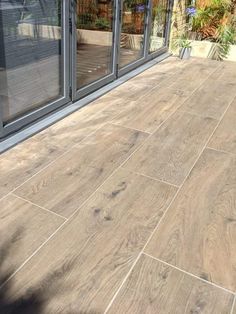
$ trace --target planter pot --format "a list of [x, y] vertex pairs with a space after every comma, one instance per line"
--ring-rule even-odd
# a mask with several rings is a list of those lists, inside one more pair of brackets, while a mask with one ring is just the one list
[[179, 55], [180, 59], [184, 59], [185, 60], [190, 58], [191, 54], [191, 52], [192, 48], [181, 48], [180, 51]]

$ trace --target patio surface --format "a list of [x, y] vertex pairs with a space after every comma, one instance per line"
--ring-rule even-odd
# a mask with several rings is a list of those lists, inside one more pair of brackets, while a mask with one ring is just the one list
[[188, 313], [236, 314], [235, 296], [236, 290], [236, 63], [194, 59], [182, 62], [173, 57], [149, 69], [80, 110], [3, 154], [0, 158], [0, 280], [2, 286], [0, 293], [0, 313], [87, 313], [153, 313], [157, 314]]

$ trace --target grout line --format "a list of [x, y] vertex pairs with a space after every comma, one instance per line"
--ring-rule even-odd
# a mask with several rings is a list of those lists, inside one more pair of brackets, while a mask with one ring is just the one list
[[111, 300], [105, 310], [104, 313], [105, 314], [108, 312], [114, 301], [117, 296], [125, 283], [131, 273], [138, 261], [142, 254], [142, 250], [138, 255], [131, 267], [127, 274], [126, 275], [123, 280], [119, 287], [113, 296]]
[[0, 289], [2, 289], [12, 278], [18, 271], [22, 269], [25, 264], [44, 246], [59, 230], [66, 224], [67, 220], [65, 220], [44, 242], [25, 260], [9, 277], [0, 285]]
[[[79, 210], [85, 203], [89, 201], [98, 190], [126, 163], [132, 155], [136, 153], [144, 144], [147, 140], [148, 138], [152, 136], [152, 134], [149, 134], [139, 146], [135, 149], [131, 155], [126, 158], [112, 173], [107, 177], [101, 185], [99, 185], [97, 189], [79, 206], [67, 219], [47, 240], [35, 251], [34, 251], [32, 255], [28, 257], [28, 259], [18, 268], [15, 271], [0, 287], [0, 289], [28, 262], [51, 238], [64, 226], [64, 224], [68, 222]], [[103, 127], [103, 126], [108, 124], [112, 122], [109, 121], [103, 125], [87, 136], [80, 142], [76, 144], [69, 150], [64, 153], [63, 156], [74, 148], [77, 144], [79, 146], [81, 143], [83, 141]], [[30, 178], [23, 183], [12, 191], [7, 194], [8, 195], [12, 193], [14, 193], [15, 190], [34, 177], [36, 174]], [[158, 127], [158, 128], [168, 120], [175, 112], [172, 112]], [[50, 166], [53, 162], [51, 162], [51, 163], [39, 171], [37, 174], [45, 169]], [[61, 157], [60, 155], [54, 162], [60, 158]], [[119, 112], [117, 115], [120, 114]]]
[[[216, 125], [213, 131], [206, 142], [197, 158], [196, 159], [182, 183], [179, 187], [179, 189], [174, 196], [171, 203], [170, 204], [163, 215], [159, 221], [152, 234], [153, 235], [158, 228], [160, 224], [164, 218], [171, 205], [177, 197], [187, 179], [195, 166], [200, 158], [202, 154], [206, 148], [212, 137], [218, 127], [220, 123], [227, 111], [231, 103], [227, 106], [227, 107], [224, 113], [221, 118]], [[143, 249], [144, 251], [147, 246], [152, 237], [152, 235], [148, 240]]]
[[[41, 169], [30, 177], [14, 188], [5, 195], [1, 197], [0, 196], [0, 201], [6, 197], [10, 194], [13, 193], [24, 184], [31, 180], [34, 177], [53, 164], [58, 160], [78, 146], [89, 137], [96, 133], [98, 131], [106, 125], [110, 123], [111, 124], [116, 124], [112, 122], [112, 121], [116, 119], [122, 112], [126, 110], [126, 108], [123, 108], [118, 112], [108, 121], [86, 135], [80, 142], [73, 144], [70, 148], [66, 150], [52, 161], [47, 164]], [[84, 107], [81, 108], [70, 114], [71, 115], [72, 115], [82, 109], [89, 106], [90, 105], [96, 106], [95, 102], [102, 98], [104, 96], [108, 96], [115, 99], [117, 96], [108, 95], [111, 94], [109, 93], [115, 90], [115, 89], [121, 85], [119, 85], [105, 94], [93, 100]], [[48, 126], [48, 127], [35, 134], [32, 137], [25, 139], [28, 140], [33, 137], [51, 127], [52, 126]], [[145, 97], [145, 95], [141, 95], [134, 101], [137, 101], [144, 97]], [[4, 158], [4, 153], [0, 155], [0, 160]], [[136, 131], [140, 131], [144, 133], [151, 134], [151, 133], [139, 130]], [[134, 100], [127, 99], [126, 98], [127, 102], [131, 102]], [[63, 119], [56, 122], [55, 124], [61, 122], [64, 118]], [[17, 145], [19, 145], [25, 142], [22, 142]], [[148, 91], [150, 91], [154, 88], [150, 88], [150, 90]], [[152, 67], [156, 65], [155, 63]], [[127, 80], [124, 84], [128, 82]], [[117, 125], [121, 127], [123, 126], [119, 125]]]
[[[201, 156], [203, 152], [207, 146], [212, 137], [215, 132], [215, 131], [221, 122], [223, 118], [231, 104], [231, 102], [230, 102], [222, 115], [221, 119], [220, 119], [216, 125], [216, 126], [203, 147], [203, 148], [193, 164], [185, 178], [177, 191], [174, 196], [172, 200], [162, 216], [151, 234], [150, 235], [146, 243], [137, 258], [134, 263], [136, 264], [142, 253], [143, 253], [151, 239], [166, 215], [171, 206], [177, 197], [187, 179]], [[121, 289], [125, 282], [128, 277], [127, 275], [119, 287], [112, 299], [108, 305], [104, 313], [107, 313], [113, 302], [118, 293]], [[170, 118], [168, 117], [159, 127], [167, 120]], [[145, 143], [147, 140], [150, 136], [149, 136], [145, 139]], [[141, 148], [139, 146], [139, 148], [137, 150]], [[128, 158], [129, 159], [132, 155]]]
[[161, 183], [168, 184], [166, 185], [172, 186], [178, 189], [179, 189], [180, 186], [176, 185], [164, 180], [150, 176], [139, 172], [128, 169], [129, 168], [121, 167], [125, 170], [129, 171], [131, 173], [137, 174], [137, 175], [145, 177], [155, 181], [157, 181]]
[[118, 123], [116, 123], [112, 121], [109, 122], [109, 123], [116, 126], [125, 128], [131, 130], [140, 132], [145, 133], [148, 135], [152, 134], [151, 133], [146, 131], [131, 127], [125, 126], [127, 125], [122, 125]]
[[[103, 124], [102, 126], [88, 134], [86, 137], [81, 140], [82, 141], [73, 145], [67, 150], [65, 151], [53, 160], [47, 164], [41, 169], [37, 172], [24, 181], [5, 195], [0, 198], [0, 201], [6, 197], [10, 194], [13, 193], [22, 186], [36, 176], [40, 173], [42, 172], [56, 162], [64, 156], [71, 151], [79, 144], [90, 136], [104, 126]], [[21, 144], [20, 142], [19, 145]], [[38, 132], [37, 134], [39, 134]]]
[[234, 308], [236, 305], [236, 296], [235, 294], [234, 299], [232, 305], [232, 310], [231, 308], [230, 314], [233, 314]]
[[145, 252], [142, 253], [142, 254], [159, 262], [177, 270], [184, 273], [185, 274], [201, 281], [214, 287], [222, 290], [235, 296], [235, 292], [232, 291], [228, 289], [218, 285], [212, 282], [206, 280], [191, 273], [180, 268], [162, 260], [151, 255]]
[[209, 146], [207, 146], [206, 149], [213, 150], [214, 151], [223, 153], [231, 155], [233, 155], [234, 157], [235, 153], [223, 150], [214, 148]]
[[12, 193], [10, 194], [26, 202], [39, 208], [50, 213], [59, 217], [62, 218], [62, 219], [67, 221], [68, 219], [65, 217], [50, 210], [39, 205], [34, 203], [29, 200], [22, 197], [14, 193]]
[[[86, 202], [90, 200], [93, 196], [111, 177], [130, 159], [132, 155], [136, 153], [152, 135], [151, 133], [133, 152], [130, 156], [119, 165], [104, 181], [78, 208], [69, 216], [69, 218], [62, 223], [57, 230], [55, 230], [49, 238], [45, 242], [40, 245], [36, 251], [34, 251], [32, 255], [27, 258], [21, 266], [17, 268], [13, 274], [0, 286], [0, 290], [20, 269], [22, 269], [27, 262], [57, 233], [79, 210]], [[103, 125], [92, 132], [85, 137], [81, 142], [77, 143], [53, 161], [47, 165], [20, 185], [7, 194], [13, 193], [13, 192], [25, 183], [32, 179], [32, 178], [55, 162], [60, 158], [72, 150], [75, 146], [79, 145], [89, 137], [95, 133], [103, 127], [109, 123], [112, 123], [109, 121]], [[140, 257], [147, 244], [150, 240], [155, 232], [156, 228], [155, 228], [141, 252], [139, 254], [131, 268], [132, 269], [135, 265]], [[177, 191], [174, 197], [169, 205], [166, 210], [158, 224], [158, 226], [163, 217], [166, 213], [173, 202], [185, 181], [185, 179], [181, 186]], [[179, 107], [175, 111], [168, 116], [157, 128], [157, 130], [174, 114]], [[118, 289], [120, 290], [128, 277], [129, 272]], [[114, 299], [112, 299], [107, 308], [105, 312], [109, 309]], [[196, 91], [194, 90], [192, 94], [189, 97]], [[121, 112], [116, 115], [118, 116]], [[221, 116], [223, 117], [225, 113]], [[216, 131], [214, 129], [213, 133]], [[190, 173], [192, 169], [188, 172]], [[189, 174], [185, 177], [187, 178]], [[117, 295], [119, 291], [115, 294]], [[216, 127], [218, 127], [218, 123]], [[227, 111], [228, 107], [225, 112]]]

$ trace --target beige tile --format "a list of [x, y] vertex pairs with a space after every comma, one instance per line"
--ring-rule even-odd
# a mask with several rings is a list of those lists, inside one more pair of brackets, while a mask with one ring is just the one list
[[168, 86], [174, 89], [176, 89], [190, 92], [194, 92], [194, 90], [200, 87], [206, 80], [209, 76], [211, 74], [215, 71], [218, 66], [219, 68], [219, 64], [217, 62], [217, 66], [214, 62], [212, 63], [205, 64], [200, 60], [190, 60], [185, 66], [181, 68], [176, 72], [174, 76], [171, 77], [168, 83]]
[[6, 279], [12, 273], [46, 240], [65, 220], [57, 216], [53, 213], [48, 212], [21, 199], [13, 195], [9, 195], [0, 201], [0, 263], [1, 275], [0, 273], [1, 280]]
[[203, 116], [215, 118], [219, 120], [221, 118], [227, 107], [233, 100], [236, 94], [236, 90], [234, 86], [234, 83], [220, 80], [215, 80], [214, 75], [206, 81], [203, 86], [202, 86], [189, 97], [182, 107], [182, 109], [188, 111], [186, 112], [195, 113]]
[[1, 155], [0, 160], [0, 198], [2, 197], [21, 184], [46, 166], [53, 161], [63, 153], [63, 150], [58, 146], [53, 144], [48, 141], [39, 141], [37, 136], [36, 136], [29, 139], [6, 152]]
[[127, 101], [124, 105], [123, 99], [118, 97], [115, 99], [111, 97], [104, 96], [85, 107], [56, 123], [50, 127], [10, 150], [4, 153], [0, 158], [0, 198], [21, 184], [50, 163], [67, 150], [77, 143], [81, 142], [84, 138], [116, 116], [124, 107], [127, 107]]
[[15, 300], [20, 296], [28, 297], [31, 292], [37, 291], [37, 295], [44, 301], [43, 308], [43, 313], [77, 313], [78, 309], [83, 313], [103, 313], [113, 295], [141, 250], [174, 196], [176, 189], [163, 183], [130, 173], [121, 168], [109, 179], [75, 215], [72, 220], [66, 223], [62, 228], [16, 275], [10, 283], [9, 299]]
[[76, 147], [21, 187], [17, 189], [15, 193], [35, 203], [62, 215], [68, 217], [90, 196], [119, 165], [128, 158], [131, 153], [140, 145], [147, 136], [147, 134], [117, 126], [111, 125], [107, 125], [89, 137], [82, 141], [80, 145]]
[[146, 252], [167, 262], [196, 275], [230, 290], [236, 291], [236, 191], [236, 157], [233, 155], [212, 150], [207, 149], [200, 158], [168, 212], [146, 249]]
[[128, 81], [116, 88], [110, 92], [109, 91], [109, 96], [116, 97], [122, 96], [125, 101], [134, 100], [136, 100], [144, 96], [150, 89], [150, 87], [154, 87], [148, 84], [148, 81], [145, 85], [143, 82], [138, 82], [132, 83], [129, 81]]
[[125, 168], [153, 177], [166, 181], [172, 184], [179, 185], [181, 184], [187, 175], [200, 153], [214, 129], [217, 122], [210, 118], [205, 118], [178, 111], [180, 112], [176, 113], [161, 126], [146, 142], [128, 161], [124, 166]]
[[236, 154], [236, 98], [229, 108], [224, 117], [213, 136], [208, 146], [213, 148], [230, 152]]
[[112, 122], [135, 129], [139, 129], [148, 132], [153, 133], [162, 122], [167, 119], [168, 116], [178, 109], [187, 98], [188, 94], [181, 91], [173, 90], [169, 88], [156, 88], [148, 92], [144, 97], [139, 100], [133, 102], [132, 106], [128, 106], [127, 109], [122, 111]]
[[198, 313], [211, 314], [222, 313], [229, 314], [232, 306], [233, 299], [233, 295], [220, 289], [205, 283], [197, 279], [192, 277], [149, 257], [143, 255], [135, 266], [123, 287], [114, 301], [108, 313], [128, 313], [132, 314], [139, 313], [177, 314], [190, 313]]

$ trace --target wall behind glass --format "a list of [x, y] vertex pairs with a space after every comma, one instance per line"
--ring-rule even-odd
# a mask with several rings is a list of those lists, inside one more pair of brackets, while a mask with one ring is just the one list
[[3, 109], [3, 119], [5, 123], [10, 121], [23, 114], [59, 98], [63, 97], [63, 78], [62, 37], [62, 32], [61, 21], [62, 17], [61, 0], [0, 0], [0, 102]]

